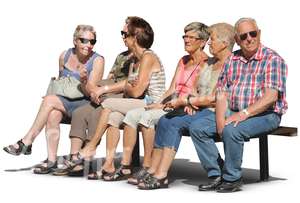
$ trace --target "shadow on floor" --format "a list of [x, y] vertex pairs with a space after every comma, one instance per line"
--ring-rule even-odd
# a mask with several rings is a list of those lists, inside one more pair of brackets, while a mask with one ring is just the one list
[[[199, 162], [192, 162], [187, 159], [176, 159], [173, 163], [169, 172], [169, 182], [171, 183], [175, 181], [180, 182], [184, 184], [196, 186], [202, 183], [207, 182], [207, 175], [205, 171], [201, 166]], [[243, 168], [243, 180], [244, 184], [250, 184], [259, 182], [260, 172], [259, 174], [259, 169], [255, 169]], [[105, 158], [95, 158], [91, 163], [91, 167], [93, 171], [99, 170]], [[3, 171], [9, 172], [13, 172], [30, 170], [36, 166], [35, 166], [21, 168], [17, 169], [6, 169]], [[115, 163], [117, 168], [120, 164], [121, 158], [121, 153], [117, 153]], [[284, 178], [274, 177], [270, 176], [268, 181], [287, 180]], [[58, 157], [58, 164], [63, 163], [64, 158], [62, 156]], [[85, 174], [86, 176], [89, 170], [89, 167], [86, 163], [85, 168]], [[143, 160], [143, 157], [140, 157], [141, 161]]]

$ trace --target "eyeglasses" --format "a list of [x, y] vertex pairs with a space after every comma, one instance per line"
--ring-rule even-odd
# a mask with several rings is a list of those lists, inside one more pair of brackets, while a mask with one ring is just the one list
[[123, 39], [124, 39], [128, 37], [129, 37], [129, 36], [128, 32], [122, 31], [121, 30], [121, 35]]
[[201, 38], [193, 36], [185, 35], [184, 35], [181, 37], [185, 40], [188, 39], [193, 41], [198, 40], [202, 39]]
[[251, 32], [244, 33], [240, 35], [239, 36], [240, 40], [243, 41], [247, 39], [248, 35], [249, 34], [251, 38], [256, 38], [258, 33], [257, 31], [249, 31]]
[[80, 42], [83, 44], [87, 44], [88, 42], [92, 45], [95, 45], [97, 40], [95, 39], [90, 39], [92, 40], [84, 38], [79, 38]]

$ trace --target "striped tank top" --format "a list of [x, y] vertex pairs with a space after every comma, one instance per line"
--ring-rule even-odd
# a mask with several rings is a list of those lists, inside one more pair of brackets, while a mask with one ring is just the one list
[[165, 87], [165, 83], [166, 81], [164, 68], [160, 59], [152, 50], [146, 50], [144, 53], [150, 52], [156, 56], [159, 61], [160, 67], [160, 71], [156, 72], [152, 72], [151, 75], [148, 88], [147, 88], [145, 96], [145, 100], [147, 104], [156, 103], [158, 102], [164, 93], [166, 89]]

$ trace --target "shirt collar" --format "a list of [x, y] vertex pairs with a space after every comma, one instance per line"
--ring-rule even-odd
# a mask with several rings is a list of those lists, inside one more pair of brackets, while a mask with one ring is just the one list
[[262, 60], [263, 56], [263, 50], [264, 46], [261, 44], [260, 44], [256, 53], [248, 60], [245, 58], [244, 57], [241, 50], [236, 51], [233, 55], [232, 60], [240, 60], [245, 63], [249, 62], [247, 61], [255, 60], [259, 61]]

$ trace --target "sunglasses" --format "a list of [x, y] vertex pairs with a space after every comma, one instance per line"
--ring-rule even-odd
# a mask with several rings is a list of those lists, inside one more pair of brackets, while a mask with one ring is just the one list
[[249, 31], [251, 32], [244, 33], [240, 35], [239, 36], [240, 40], [243, 41], [247, 39], [247, 38], [249, 34], [251, 38], [253, 38], [257, 37], [258, 32], [256, 31]]
[[123, 39], [126, 39], [128, 36], [129, 38], [129, 36], [128, 32], [122, 31], [121, 30], [121, 35]]
[[88, 42], [92, 45], [95, 45], [97, 40], [95, 39], [91, 39], [91, 40], [83, 38], [79, 38], [80, 42], [83, 44], [87, 44]]

